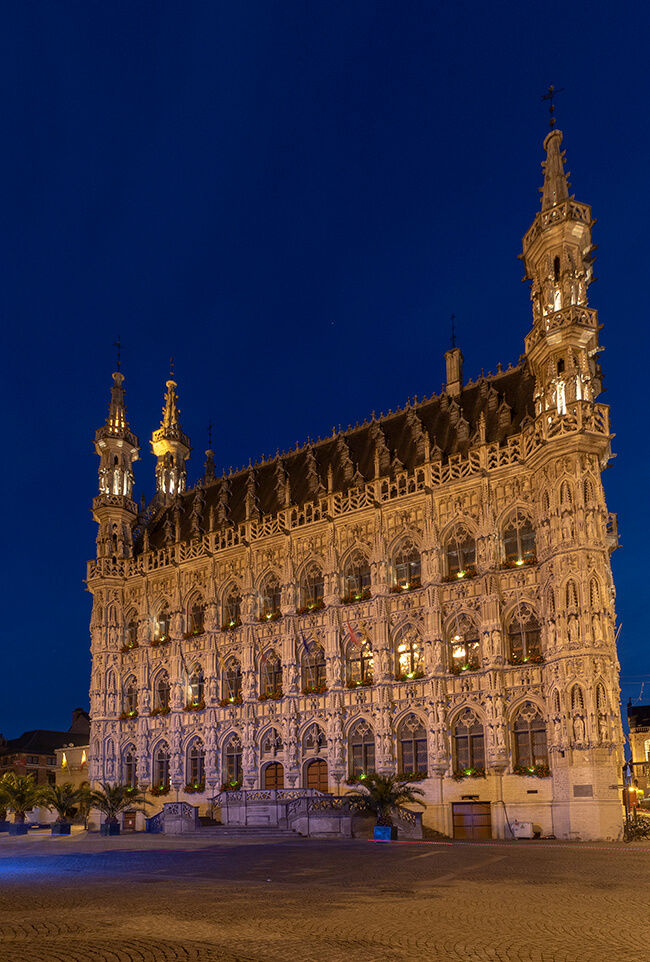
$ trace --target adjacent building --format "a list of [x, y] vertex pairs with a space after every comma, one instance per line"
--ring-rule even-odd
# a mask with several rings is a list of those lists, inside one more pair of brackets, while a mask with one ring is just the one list
[[0, 734], [0, 777], [6, 773], [11, 771], [21, 775], [32, 775], [38, 785], [54, 784], [56, 780], [57, 750], [87, 744], [89, 739], [90, 725], [89, 713], [80, 708], [73, 710], [71, 727], [66, 732], [39, 729], [25, 732], [15, 739], [5, 739]]
[[608, 513], [600, 475], [611, 457], [609, 408], [600, 402], [599, 319], [587, 299], [594, 253], [591, 208], [569, 196], [559, 130], [547, 135], [541, 208], [523, 239], [523, 261], [532, 299], [532, 324], [518, 363], [466, 381], [459, 347], [446, 352], [446, 390], [301, 447], [218, 477], [210, 450], [202, 479], [188, 491], [185, 463], [192, 448], [180, 425], [176, 381], [168, 380], [162, 421], [151, 442], [156, 461], [156, 496], [146, 508], [131, 496], [140, 443], [127, 424], [122, 372], [114, 373], [109, 415], [95, 435], [100, 491], [92, 506], [98, 526], [96, 558], [88, 564], [87, 584], [93, 595], [90, 768], [93, 780], [120, 780], [147, 788], [160, 803], [170, 791], [201, 805], [225, 788], [313, 788], [338, 794], [369, 771], [402, 773], [419, 780], [427, 801], [424, 823], [449, 835], [508, 837], [515, 819], [559, 838], [618, 838], [622, 823], [620, 774], [623, 758], [610, 553], [617, 545], [615, 518]]

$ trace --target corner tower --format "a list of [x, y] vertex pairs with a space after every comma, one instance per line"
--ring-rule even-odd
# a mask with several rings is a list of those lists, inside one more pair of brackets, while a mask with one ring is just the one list
[[132, 463], [138, 459], [139, 439], [129, 431], [124, 401], [123, 376], [119, 371], [114, 373], [108, 417], [104, 426], [95, 431], [95, 449], [100, 458], [99, 473], [99, 495], [93, 499], [93, 515], [99, 526], [97, 541], [97, 556], [111, 558], [115, 560], [132, 556], [132, 529], [138, 514], [138, 507], [132, 499], [133, 481]]
[[592, 208], [569, 196], [567, 177], [564, 171], [564, 152], [560, 150], [563, 136], [560, 130], [551, 130], [544, 142], [545, 154], [541, 209], [523, 239], [523, 259], [526, 270], [526, 279], [530, 280], [534, 327], [526, 339], [526, 352], [536, 378], [535, 397], [535, 414], [565, 415], [572, 401], [594, 401], [601, 390], [601, 372], [595, 356], [599, 353], [597, 312], [588, 307], [587, 289], [593, 278]]
[[172, 500], [186, 490], [186, 472], [185, 461], [189, 458], [191, 450], [190, 439], [183, 432], [179, 420], [180, 411], [176, 393], [177, 384], [171, 377], [166, 383], [167, 390], [160, 428], [153, 433], [151, 444], [153, 453], [157, 457], [156, 474], [156, 494], [166, 501]]

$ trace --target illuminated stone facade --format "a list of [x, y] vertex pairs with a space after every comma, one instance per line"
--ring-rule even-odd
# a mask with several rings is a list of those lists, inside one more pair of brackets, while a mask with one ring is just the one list
[[92, 596], [91, 765], [92, 778], [127, 781], [154, 788], [160, 802], [168, 790], [204, 805], [228, 781], [248, 788], [309, 787], [340, 793], [364, 771], [417, 772], [427, 801], [424, 823], [448, 834], [473, 836], [489, 833], [504, 838], [515, 819], [562, 838], [612, 838], [621, 832], [619, 784], [622, 746], [610, 552], [616, 545], [615, 523], [606, 506], [600, 475], [611, 455], [608, 406], [596, 402], [600, 387], [597, 313], [586, 304], [592, 269], [591, 209], [568, 196], [558, 130], [547, 135], [542, 207], [524, 238], [523, 261], [531, 286], [533, 325], [518, 365], [463, 384], [462, 355], [457, 347], [447, 352], [447, 390], [331, 436], [217, 479], [210, 451], [202, 480], [186, 492], [185, 462], [191, 447], [179, 424], [175, 381], [168, 381], [162, 425], [153, 435], [158, 494], [142, 511], [131, 498], [138, 441], [126, 424], [121, 373], [115, 374], [109, 418], [95, 436], [100, 461], [100, 493], [92, 505], [99, 528], [96, 559], [87, 568]]

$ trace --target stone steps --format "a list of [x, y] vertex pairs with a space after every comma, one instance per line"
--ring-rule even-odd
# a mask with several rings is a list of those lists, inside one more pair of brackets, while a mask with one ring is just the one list
[[201, 828], [197, 834], [202, 837], [227, 838], [297, 838], [300, 836], [295, 831], [274, 826], [258, 826], [250, 825], [246, 826], [232, 825], [223, 825], [219, 826], [209, 826]]

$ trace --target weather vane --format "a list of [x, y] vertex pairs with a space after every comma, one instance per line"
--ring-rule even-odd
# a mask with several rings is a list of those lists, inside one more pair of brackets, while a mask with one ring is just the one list
[[212, 448], [212, 432], [213, 424], [211, 420], [208, 426], [208, 444], [210, 451]]
[[549, 110], [550, 116], [549, 127], [552, 129], [555, 125], [556, 120], [554, 116], [554, 106], [553, 99], [558, 92], [562, 92], [564, 88], [557, 89], [551, 84], [546, 94], [541, 97], [542, 102], [545, 101], [549, 101]]
[[455, 323], [454, 325], [455, 319], [455, 314], [451, 313], [451, 319], [452, 325], [451, 342], [452, 350], [456, 346]]
[[121, 366], [121, 347], [122, 347], [120, 335], [118, 333], [118, 340], [115, 342], [113, 342], [113, 346], [117, 348], [117, 370], [119, 373]]
[[170, 377], [173, 381], [174, 371], [174, 358], [173, 354], [170, 358]]

